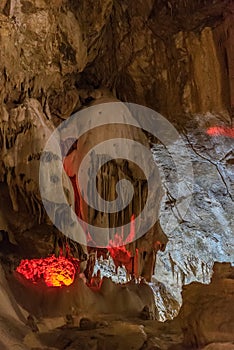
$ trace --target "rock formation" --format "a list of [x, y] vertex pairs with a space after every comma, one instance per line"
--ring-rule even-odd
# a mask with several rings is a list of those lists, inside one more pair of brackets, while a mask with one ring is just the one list
[[[170, 237], [168, 252], [159, 255], [156, 267], [157, 278], [179, 294], [181, 286], [194, 280], [208, 282], [214, 261], [231, 261], [233, 250], [229, 241], [232, 234], [232, 216], [231, 209], [233, 198], [233, 153], [232, 149], [234, 97], [233, 23], [234, 9], [232, 0], [138, 0], [98, 0], [94, 2], [90, 0], [2, 0], [0, 4], [0, 245], [0, 257], [7, 271], [15, 269], [19, 258], [44, 257], [54, 253], [59, 254], [66, 244], [71, 244], [72, 255], [85, 260], [90, 252], [90, 259], [87, 274], [91, 281], [96, 258], [108, 256], [111, 250], [100, 250], [96, 256], [91, 249], [64, 240], [52, 225], [45, 212], [41, 199], [38, 183], [38, 175], [41, 153], [51, 133], [74, 113], [92, 105], [108, 101], [132, 102], [150, 107], [161, 113], [177, 126], [190, 150], [195, 174], [193, 201], [189, 218], [181, 218], [176, 210], [175, 203], [180, 200], [167, 187], [165, 204], [168, 210], [160, 217], [164, 223], [170, 210], [178, 215], [179, 229], [169, 234], [159, 222], [143, 237], [135, 243], [126, 244], [123, 259], [111, 252], [117, 266], [125, 265], [130, 272], [136, 276], [141, 275], [150, 281], [154, 270], [156, 254], [160, 247], [164, 251], [167, 239], [163, 231]], [[179, 318], [185, 335], [184, 346], [205, 346], [209, 350], [221, 342], [220, 348], [233, 341], [230, 336], [233, 325], [231, 318], [232, 277], [222, 269], [222, 279], [215, 273], [210, 286], [190, 285], [183, 293], [184, 302]], [[144, 205], [143, 198], [126, 209], [122, 217], [115, 215], [105, 216], [87, 207], [81, 198], [74, 175], [82, 153], [87, 152], [86, 143], [98, 142], [103, 136], [110, 136], [111, 132], [108, 128], [87, 136], [72, 145], [64, 161], [67, 174], [63, 180], [64, 191], [69, 198], [70, 204], [80, 217], [93, 223], [112, 226], [130, 221], [132, 214], [136, 215]], [[104, 165], [98, 176], [98, 188], [102, 197], [112, 201], [115, 197], [114, 189], [123, 172], [138, 188], [137, 195], [147, 196], [147, 188], [143, 174], [139, 169], [128, 162], [120, 160]], [[20, 349], [27, 348], [20, 345], [25, 335], [24, 325], [28, 317], [22, 316], [14, 300], [10, 313], [3, 308], [4, 314], [1, 319], [2, 334], [0, 346], [4, 349], [17, 343]], [[165, 339], [147, 339], [147, 331], [140, 325], [126, 325], [134, 349], [166, 348]], [[175, 182], [172, 160], [163, 152], [163, 145], [158, 143], [154, 150], [155, 160], [164, 160], [165, 176]], [[156, 139], [151, 140], [148, 134], [131, 129], [125, 131], [124, 137], [132, 135], [149, 148]], [[45, 342], [34, 334], [29, 334], [26, 342], [28, 347], [52, 347], [51, 341]], [[97, 348], [113, 346], [98, 333], [98, 339], [89, 340], [89, 345]], [[170, 300], [167, 317], [175, 317], [178, 307], [173, 294], [165, 300]], [[123, 342], [121, 335], [122, 326], [118, 322], [106, 333]], [[153, 309], [148, 309], [143, 301], [135, 303], [139, 306], [133, 310], [148, 315]], [[8, 306], [13, 297], [5, 285], [5, 279], [0, 279], [4, 297], [9, 294]], [[173, 340], [169, 346], [182, 346], [180, 329], [177, 335], [180, 340]], [[17, 333], [12, 339], [9, 329], [16, 324]], [[52, 339], [59, 345], [60, 329]], [[122, 298], [129, 294], [126, 288], [118, 286], [123, 292]], [[48, 333], [53, 327], [42, 325]], [[110, 176], [114, 178], [109, 189], [108, 184]], [[225, 139], [217, 140], [219, 131]], [[64, 339], [64, 347], [69, 349], [70, 345]], [[75, 346], [83, 346], [73, 338]], [[217, 227], [213, 223], [214, 215], [218, 222]], [[131, 298], [139, 301], [136, 292]], [[85, 335], [80, 342], [88, 340]], [[137, 256], [137, 265], [132, 259]], [[158, 198], [162, 196], [160, 186]], [[65, 324], [57, 320], [56, 325]], [[181, 328], [177, 320], [174, 325]], [[58, 208], [64, 203], [57, 202]], [[202, 297], [203, 289], [207, 295]], [[165, 310], [161, 319], [167, 315]], [[217, 311], [213, 312], [214, 304]]]
[[234, 312], [233, 305], [234, 298], [233, 294], [234, 280], [233, 268], [228, 264], [222, 263], [224, 264], [215, 264], [211, 283], [208, 285], [203, 285], [199, 283], [193, 283], [183, 288], [183, 304], [177, 319], [173, 322], [180, 322], [184, 335], [184, 345], [190, 348], [198, 348], [205, 345], [218, 342], [223, 343], [232, 343], [234, 326], [233, 317]]
[[[1, 337], [0, 344], [3, 349], [9, 349], [17, 343], [19, 349], [27, 350], [36, 347], [40, 349], [63, 349], [78, 346], [89, 349], [91, 345], [95, 349], [102, 349], [111, 348], [115, 345], [124, 350], [130, 347], [137, 350], [144, 349], [148, 350], [153, 348], [158, 349], [233, 349], [233, 268], [228, 264], [215, 264], [214, 273], [210, 286], [194, 283], [184, 288], [183, 293], [184, 302], [178, 317], [173, 320], [163, 323], [151, 320], [151, 315], [154, 311], [154, 303], [152, 297], [152, 292], [147, 285], [141, 284], [139, 289], [133, 282], [123, 286], [117, 285], [105, 278], [102, 287], [98, 293], [89, 289], [80, 278], [70, 290], [52, 290], [38, 289], [32, 300], [32, 291], [36, 287], [19, 280], [14, 282], [8, 273], [6, 278], [2, 268], [0, 272], [1, 298]], [[13, 294], [8, 287], [14, 283]], [[26, 310], [18, 306], [17, 302], [24, 306]], [[69, 294], [69, 302], [65, 295]], [[135, 316], [129, 320], [129, 315]], [[27, 298], [23, 297], [27, 292]]]
[[[1, 61], [0, 65], [1, 83], [1, 178], [7, 180], [14, 210], [18, 210], [17, 192], [24, 196], [28, 206], [32, 207], [32, 212], [39, 211], [39, 221], [42, 215], [35, 183], [37, 162], [44, 141], [48, 136], [45, 130], [51, 129], [84, 105], [101, 97], [103, 93], [100, 88], [104, 87], [113, 93], [122, 101], [135, 102], [149, 106], [175, 120], [183, 119], [183, 115], [211, 111], [223, 113], [223, 118], [229, 118], [225, 111], [230, 111], [233, 106], [233, 69], [232, 58], [233, 4], [229, 1], [201, 1], [197, 3], [182, 1], [159, 2], [155, 1], [139, 2], [129, 1], [118, 3], [111, 1], [97, 2], [94, 7], [90, 2], [53, 1], [49, 4], [43, 0], [23, 1], [2, 1], [0, 10], [2, 24], [0, 29]], [[29, 141], [35, 138], [35, 129], [38, 139], [29, 147]]]

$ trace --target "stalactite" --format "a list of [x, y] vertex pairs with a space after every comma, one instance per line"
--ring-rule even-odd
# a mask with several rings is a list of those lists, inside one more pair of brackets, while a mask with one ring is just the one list
[[[8, 112], [3, 106], [3, 117], [0, 124], [0, 132], [2, 145], [0, 153], [4, 168], [2, 169], [5, 173], [10, 197], [11, 198], [12, 206], [15, 211], [19, 211], [19, 194], [24, 201], [29, 212], [37, 218], [40, 224], [43, 219], [43, 212], [41, 200], [39, 194], [39, 188], [37, 182], [37, 174], [35, 170], [39, 165], [41, 151], [47, 135], [50, 135], [50, 126], [46, 124], [44, 115], [42, 114], [39, 120], [34, 116], [41, 113], [41, 107], [38, 101], [31, 99], [18, 107], [12, 109]], [[37, 130], [34, 126], [38, 126]], [[40, 132], [42, 137], [40, 138]]]
[[17, 196], [17, 188], [15, 182], [14, 166], [13, 168], [9, 168], [7, 174], [7, 182], [9, 190], [9, 192], [13, 208], [14, 211], [18, 212], [19, 208]]

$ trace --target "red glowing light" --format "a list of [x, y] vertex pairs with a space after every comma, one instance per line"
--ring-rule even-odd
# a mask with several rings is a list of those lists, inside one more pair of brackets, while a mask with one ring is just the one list
[[133, 215], [132, 214], [130, 228], [130, 232], [126, 239], [123, 238], [123, 231], [120, 236], [118, 233], [115, 234], [114, 239], [109, 241], [109, 247], [107, 247], [108, 249], [111, 248], [119, 248], [134, 241], [136, 239], [135, 236], [135, 216]]
[[[137, 271], [137, 259], [134, 259], [134, 258], [130, 252], [126, 249], [125, 245], [130, 243], [134, 241], [135, 239], [135, 219], [134, 215], [132, 215], [131, 220], [130, 232], [126, 239], [124, 241], [123, 235], [123, 231], [120, 235], [116, 233], [114, 237], [114, 240], [110, 240], [109, 243], [109, 247], [107, 247], [108, 250], [115, 264], [116, 268], [124, 265], [126, 269], [129, 274], [136, 273]], [[138, 250], [136, 248], [136, 255], [138, 254]]]
[[220, 126], [215, 126], [207, 129], [206, 133], [211, 136], [225, 136], [229, 137], [234, 138], [234, 130], [233, 126], [232, 128]]
[[68, 286], [72, 284], [75, 277], [76, 271], [79, 271], [79, 260], [71, 257], [67, 258], [61, 256], [57, 258], [53, 255], [46, 258], [35, 259], [27, 260], [29, 259], [22, 260], [16, 271], [21, 274], [27, 279], [35, 283], [42, 281], [48, 286], [60, 287], [61, 286]]

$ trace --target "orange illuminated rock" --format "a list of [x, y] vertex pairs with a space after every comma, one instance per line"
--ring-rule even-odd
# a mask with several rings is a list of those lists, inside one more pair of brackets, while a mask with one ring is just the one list
[[48, 286], [59, 287], [64, 285], [67, 286], [71, 285], [73, 283], [77, 270], [79, 273], [79, 260], [71, 257], [67, 258], [61, 256], [57, 258], [54, 255], [46, 258], [35, 259], [27, 260], [29, 259], [22, 260], [16, 271], [24, 276], [25, 278], [30, 280], [35, 283], [42, 281]]
[[221, 126], [216, 126], [208, 128], [207, 133], [208, 135], [213, 136], [225, 136], [229, 137], [234, 138], [234, 128], [225, 127]]

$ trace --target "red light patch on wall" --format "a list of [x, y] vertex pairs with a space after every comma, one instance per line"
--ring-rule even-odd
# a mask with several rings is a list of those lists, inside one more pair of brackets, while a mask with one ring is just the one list
[[229, 137], [234, 138], [234, 128], [228, 127], [219, 126], [215, 126], [207, 129], [206, 133], [211, 136], [225, 136]]
[[75, 275], [78, 270], [79, 273], [79, 260], [71, 257], [67, 258], [61, 256], [57, 258], [53, 255], [47, 258], [33, 259], [27, 260], [29, 259], [22, 260], [16, 271], [21, 274], [27, 279], [35, 283], [42, 281], [48, 286], [58, 287], [71, 285], [74, 281]]
[[135, 253], [135, 257], [132, 256], [130, 252], [126, 249], [125, 245], [135, 240], [135, 228], [134, 221], [135, 219], [134, 214], [131, 218], [131, 221], [130, 232], [126, 239], [124, 241], [123, 234], [123, 233], [120, 235], [116, 233], [114, 239], [109, 241], [109, 247], [107, 248], [115, 264], [116, 268], [124, 265], [126, 269], [129, 274], [137, 274], [138, 250], [136, 249]]

